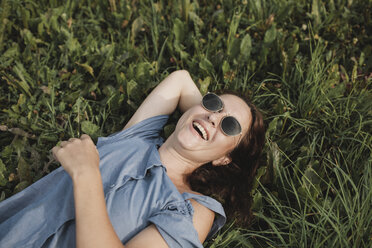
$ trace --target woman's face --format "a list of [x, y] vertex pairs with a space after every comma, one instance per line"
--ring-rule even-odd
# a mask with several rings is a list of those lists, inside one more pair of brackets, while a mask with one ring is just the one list
[[[247, 132], [251, 122], [251, 112], [249, 106], [240, 98], [234, 95], [225, 94], [220, 96], [224, 104], [223, 110], [219, 112], [210, 112], [203, 108], [202, 104], [199, 104], [191, 108], [182, 115], [178, 122], [175, 130], [172, 136], [174, 135], [173, 147], [182, 155], [186, 158], [197, 163], [204, 164], [218, 159], [228, 154], [233, 150], [240, 140]], [[242, 134], [235, 136], [228, 136], [223, 133], [220, 126], [221, 119], [226, 116], [232, 116], [236, 118], [242, 127]]]

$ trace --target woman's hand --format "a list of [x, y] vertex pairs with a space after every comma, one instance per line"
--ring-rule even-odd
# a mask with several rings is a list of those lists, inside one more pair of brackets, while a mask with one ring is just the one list
[[61, 142], [60, 146], [56, 146], [52, 149], [54, 157], [58, 160], [72, 178], [74, 193], [75, 216], [76, 230], [76, 247], [124, 247], [116, 234], [108, 215], [105, 202], [104, 193], [99, 167], [99, 157], [98, 150], [89, 136], [85, 134], [79, 138], [72, 138], [67, 141]]
[[97, 171], [99, 168], [99, 157], [98, 150], [89, 136], [84, 134], [79, 138], [71, 138], [67, 141], [62, 141], [60, 146], [55, 146], [52, 150], [54, 156], [56, 160], [60, 162], [63, 167], [73, 179], [82, 174], [91, 172], [92, 171]]

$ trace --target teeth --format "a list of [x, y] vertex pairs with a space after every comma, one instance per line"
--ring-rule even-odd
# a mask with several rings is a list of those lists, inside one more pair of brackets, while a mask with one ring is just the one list
[[198, 128], [199, 130], [202, 134], [204, 140], [207, 140], [208, 138], [207, 133], [203, 127], [198, 123], [197, 122], [193, 122], [193, 126]]

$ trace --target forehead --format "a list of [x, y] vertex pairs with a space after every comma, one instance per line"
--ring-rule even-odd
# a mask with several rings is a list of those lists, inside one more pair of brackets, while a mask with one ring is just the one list
[[235, 117], [239, 122], [242, 126], [243, 132], [247, 131], [250, 125], [251, 119], [251, 112], [250, 108], [244, 100], [237, 96], [229, 94], [220, 95], [220, 96], [224, 104], [224, 107], [223, 112], [225, 112], [230, 115]]

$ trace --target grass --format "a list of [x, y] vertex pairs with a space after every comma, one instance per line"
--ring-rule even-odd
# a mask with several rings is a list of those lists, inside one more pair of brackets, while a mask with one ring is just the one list
[[[253, 194], [255, 220], [249, 229], [238, 228], [232, 221], [212, 240], [204, 245], [208, 247], [370, 247], [372, 243], [372, 225], [371, 124], [372, 38], [371, 1], [268, 0], [214, 1], [109, 1], [89, 0], [83, 1], [5, 0], [0, 3], [0, 108], [0, 200], [4, 199], [23, 189], [57, 167], [48, 151], [59, 141], [87, 133], [94, 138], [110, 134], [122, 128], [144, 98], [159, 81], [175, 69], [188, 69], [202, 92], [224, 89], [238, 90], [250, 96], [264, 114], [267, 131], [266, 146], [254, 189], [249, 189]], [[175, 117], [165, 129], [167, 134], [174, 123]]]

